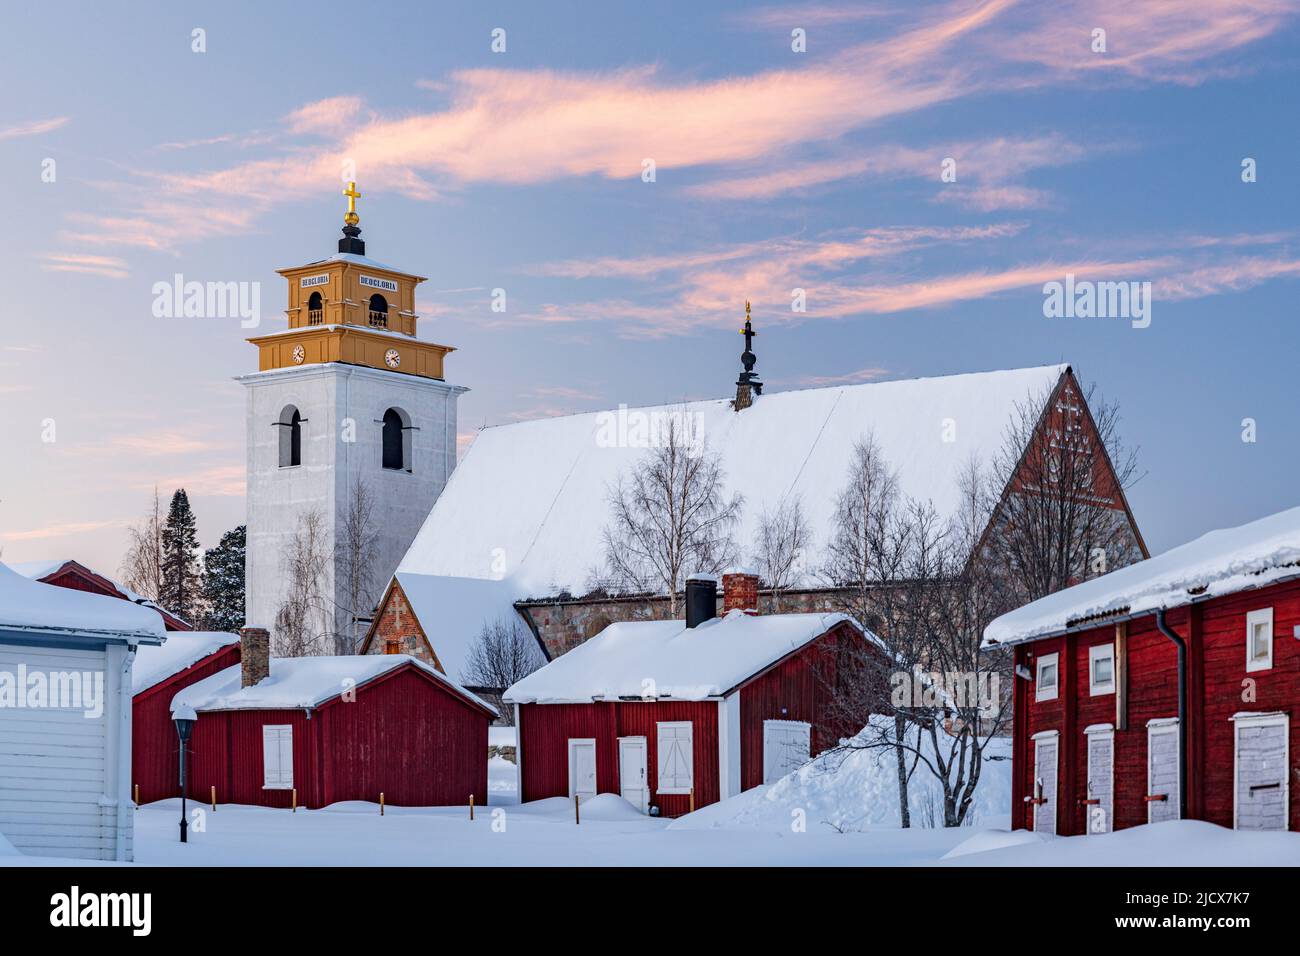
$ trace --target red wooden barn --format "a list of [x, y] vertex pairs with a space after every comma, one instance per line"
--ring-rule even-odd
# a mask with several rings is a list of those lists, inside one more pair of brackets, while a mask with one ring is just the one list
[[520, 801], [616, 793], [644, 811], [676, 816], [783, 776], [846, 734], [861, 728], [831, 727], [829, 705], [837, 668], [849, 643], [871, 640], [844, 614], [756, 614], [758, 578], [747, 574], [724, 575], [724, 617], [715, 617], [716, 581], [695, 578], [687, 583], [687, 620], [619, 622], [510, 687], [504, 699], [516, 707]]
[[151, 600], [135, 593], [119, 583], [71, 559], [33, 562], [10, 565], [11, 569], [31, 579], [55, 586], [113, 597], [132, 602], [156, 611], [162, 617], [166, 631], [188, 631], [192, 629], [192, 625], [166, 610]]
[[985, 644], [1013, 645], [1016, 664], [1012, 826], [1065, 834], [1083, 834], [1184, 817], [1242, 829], [1300, 829], [1300, 808], [1289, 798], [1299, 741], [1292, 717], [1300, 698], [1300, 514], [1300, 507], [1236, 528], [1213, 532], [1168, 552], [1041, 599], [994, 621], [985, 632]]
[[137, 651], [133, 672], [132, 769], [133, 792], [142, 804], [179, 795], [179, 745], [170, 710], [172, 699], [180, 690], [240, 662], [240, 645], [238, 635], [222, 632], [169, 632], [164, 644], [157, 647], [142, 647]]
[[189, 748], [191, 796], [206, 800], [215, 785], [218, 801], [288, 808], [294, 802], [312, 809], [347, 800], [378, 801], [382, 792], [387, 804], [410, 806], [463, 805], [473, 796], [478, 804], [486, 803], [488, 728], [497, 711], [429, 665], [406, 655], [341, 656], [270, 659], [266, 630], [247, 627], [241, 631], [242, 663], [201, 680], [173, 696], [172, 709], [184, 704], [198, 713]]

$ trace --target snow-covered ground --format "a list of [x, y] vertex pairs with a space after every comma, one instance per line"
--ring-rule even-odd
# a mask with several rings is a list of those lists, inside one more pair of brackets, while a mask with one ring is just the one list
[[[617, 796], [605, 793], [583, 804], [578, 824], [570, 800], [559, 798], [518, 805], [514, 764], [497, 757], [489, 762], [489, 806], [476, 808], [472, 822], [467, 808], [388, 808], [382, 817], [376, 803], [345, 803], [314, 811], [223, 805], [216, 811], [192, 803], [188, 845], [178, 843], [179, 800], [169, 800], [141, 807], [136, 814], [136, 863], [159, 866], [214, 865], [464, 865], [689, 866], [693, 865], [886, 866], [923, 865], [958, 866], [1293, 865], [1300, 857], [1300, 833], [1243, 834], [1200, 822], [1173, 822], [1097, 836], [1058, 838], [1005, 830], [1009, 800], [1009, 761], [987, 762], [971, 825], [949, 829], [928, 825], [937, 789], [922, 769], [912, 778], [913, 829], [898, 827], [893, 762], [867, 751], [820, 757], [785, 778], [674, 821], [644, 816]], [[0, 865], [94, 865], [80, 860], [32, 858], [8, 854], [0, 837]], [[493, 728], [498, 746], [514, 735], [509, 728]]]

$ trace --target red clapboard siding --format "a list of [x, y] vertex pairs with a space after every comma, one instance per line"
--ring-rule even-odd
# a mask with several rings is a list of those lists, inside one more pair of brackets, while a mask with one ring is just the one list
[[[1295, 717], [1300, 698], [1300, 644], [1291, 635], [1300, 622], [1300, 582], [1292, 581], [1205, 600], [1167, 613], [1167, 625], [1188, 642], [1188, 745], [1187, 816], [1230, 827], [1233, 823], [1235, 735], [1231, 716], [1242, 711], [1284, 711]], [[1060, 754], [1062, 797], [1058, 809], [1058, 829], [1062, 834], [1084, 832], [1084, 813], [1078, 801], [1085, 797], [1087, 774], [1084, 728], [1093, 723], [1115, 723], [1115, 695], [1091, 696], [1088, 682], [1088, 647], [1114, 641], [1115, 627], [1110, 624], [1063, 637], [1051, 638], [1016, 647], [1016, 662], [1034, 671], [1034, 658], [1073, 646], [1070, 656], [1077, 678], [1072, 696], [1064, 692], [1055, 702], [1035, 702], [1033, 683], [1017, 679], [1013, 759], [1012, 824], [1016, 827], [1031, 826], [1032, 816], [1024, 810], [1023, 798], [1031, 792], [1033, 771], [1033, 733], [1054, 728], [1062, 733]], [[1177, 652], [1174, 644], [1158, 631], [1153, 614], [1128, 622], [1128, 729], [1115, 732], [1115, 829], [1147, 823], [1147, 721], [1177, 716]], [[1273, 667], [1264, 671], [1246, 672], [1246, 617], [1250, 611], [1272, 607], [1274, 614]], [[1300, 748], [1300, 729], [1293, 718], [1290, 730], [1292, 782]], [[1290, 829], [1300, 829], [1300, 800], [1290, 800]], [[1069, 793], [1065, 791], [1067, 771], [1071, 776]]]
[[240, 645], [234, 642], [163, 681], [137, 694], [133, 700], [132, 735], [132, 765], [133, 785], [139, 786], [139, 799], [142, 804], [179, 795], [179, 744], [170, 712], [171, 700], [182, 689], [217, 672], [240, 662]]
[[651, 793], [650, 800], [666, 816], [678, 816], [688, 811], [690, 795], [657, 794], [657, 722], [692, 721], [693, 765], [696, 808], [718, 801], [720, 792], [718, 758], [718, 701], [603, 702], [588, 704], [525, 704], [520, 706], [519, 746], [522, 753], [522, 801], [569, 795], [568, 762], [568, 740], [572, 738], [592, 738], [596, 740], [597, 788], [599, 793], [618, 793], [618, 738], [624, 736], [645, 736], [647, 743], [647, 768]]
[[763, 721], [768, 720], [789, 720], [806, 721], [812, 725], [811, 753], [815, 755], [836, 744], [840, 738], [859, 731], [861, 727], [832, 726], [829, 720], [837, 654], [842, 640], [848, 640], [857, 632], [845, 624], [841, 624], [744, 685], [740, 692], [741, 748], [741, 789], [748, 789], [763, 782]]
[[312, 809], [347, 800], [378, 801], [381, 791], [388, 805], [426, 806], [468, 804], [471, 793], [480, 806], [487, 801], [488, 713], [410, 664], [356, 689], [355, 700], [332, 699], [307, 715], [302, 709], [200, 712], [191, 743], [191, 796], [204, 801], [215, 784], [219, 802], [291, 807], [292, 791], [263, 789], [263, 726], [288, 724], [293, 727], [294, 784], [299, 805]]

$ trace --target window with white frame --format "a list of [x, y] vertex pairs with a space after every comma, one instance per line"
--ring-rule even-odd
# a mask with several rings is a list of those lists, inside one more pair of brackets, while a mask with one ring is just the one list
[[1248, 672], [1272, 668], [1273, 646], [1273, 607], [1248, 612], [1246, 622], [1246, 637], [1247, 651], [1246, 668]]
[[1090, 695], [1095, 696], [1115, 693], [1115, 671], [1114, 648], [1113, 643], [1099, 645], [1094, 645], [1089, 648], [1089, 675]]
[[661, 794], [689, 794], [693, 787], [693, 741], [692, 722], [680, 722], [660, 722], [656, 723], [657, 735], [657, 758], [658, 776], [657, 791]]
[[1058, 654], [1053, 653], [1039, 656], [1036, 663], [1035, 700], [1040, 701], [1055, 700], [1058, 695]]
[[294, 785], [293, 778], [293, 760], [292, 725], [263, 725], [264, 789], [292, 789]]

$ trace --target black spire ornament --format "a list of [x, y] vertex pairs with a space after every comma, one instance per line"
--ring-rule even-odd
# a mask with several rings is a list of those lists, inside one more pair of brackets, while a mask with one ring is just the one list
[[754, 397], [761, 395], [762, 385], [757, 373], [753, 371], [756, 363], [756, 355], [752, 349], [752, 340], [757, 334], [753, 329], [750, 314], [750, 303], [747, 299], [745, 306], [746, 318], [744, 327], [740, 331], [745, 337], [745, 348], [741, 356], [743, 370], [738, 379], [736, 398], [732, 406], [737, 412], [752, 406]]

